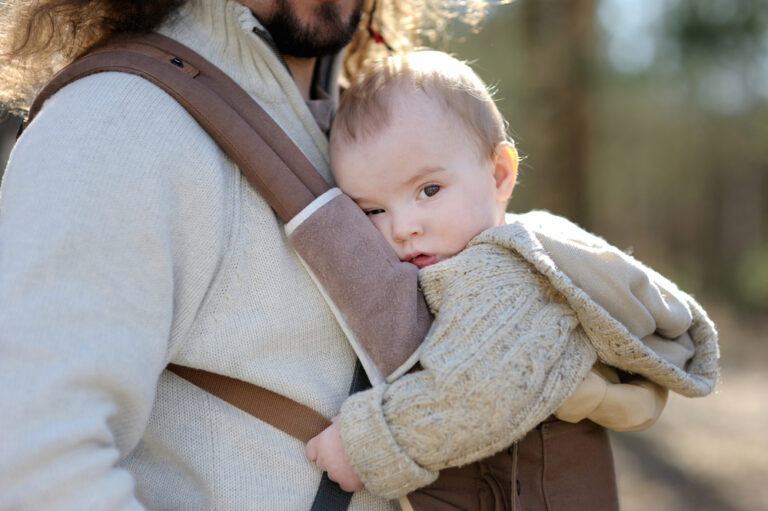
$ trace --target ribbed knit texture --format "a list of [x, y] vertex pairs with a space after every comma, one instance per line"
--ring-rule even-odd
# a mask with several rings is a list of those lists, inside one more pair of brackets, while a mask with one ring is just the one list
[[[345, 450], [352, 465], [372, 492], [389, 497], [399, 497], [434, 480], [440, 468], [462, 465], [488, 456], [517, 440], [554, 411], [565, 401], [582, 381], [598, 355], [606, 363], [645, 376], [670, 389], [689, 396], [706, 395], [715, 387], [718, 371], [717, 333], [698, 302], [631, 257], [614, 263], [606, 277], [594, 273], [595, 281], [586, 286], [597, 296], [604, 296], [600, 286], [619, 288], [621, 299], [609, 307], [614, 310], [625, 308], [647, 318], [643, 321], [634, 320], [633, 330], [644, 332], [648, 323], [678, 329], [692, 340], [693, 354], [679, 366], [660, 355], [618, 321], [558, 268], [537, 237], [544, 235], [528, 228], [554, 223], [548, 243], [556, 240], [568, 247], [566, 255], [557, 249], [558, 260], [565, 266], [580, 260], [586, 265], [607, 264], [605, 253], [615, 260], [614, 248], [562, 219], [540, 212], [509, 219], [518, 223], [492, 228], [478, 235], [459, 255], [420, 271], [420, 284], [436, 319], [419, 355], [424, 370], [351, 397], [343, 405], [340, 421]], [[648, 282], [659, 296], [639, 285], [632, 291], [626, 282]], [[640, 299], [634, 293], [645, 293]]]
[[[66, 87], [50, 99], [15, 147], [4, 177], [0, 206], [0, 388], [0, 510], [47, 510], [122, 509], [209, 510], [309, 509], [321, 472], [304, 458], [303, 444], [161, 370], [170, 361], [251, 381], [301, 402], [330, 417], [336, 413], [347, 393], [355, 358], [325, 302], [285, 240], [283, 229], [266, 203], [255, 194], [234, 165], [184, 110], [164, 92], [137, 76], [101, 72]], [[271, 49], [250, 30], [257, 23], [247, 8], [234, 1], [192, 0], [161, 32], [186, 44], [233, 76], [284, 127], [319, 170], [328, 176], [326, 143], [288, 73]], [[391, 509], [393, 505], [362, 490], [352, 500], [352, 509]]]

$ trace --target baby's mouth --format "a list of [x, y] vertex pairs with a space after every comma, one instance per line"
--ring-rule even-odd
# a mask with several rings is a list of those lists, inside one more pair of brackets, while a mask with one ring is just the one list
[[416, 254], [412, 256], [408, 256], [404, 261], [409, 262], [415, 265], [420, 269], [433, 264], [437, 263], [439, 260], [438, 256], [430, 254]]

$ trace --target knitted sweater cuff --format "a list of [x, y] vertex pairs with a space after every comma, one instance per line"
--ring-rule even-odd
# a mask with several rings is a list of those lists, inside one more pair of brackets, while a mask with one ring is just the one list
[[374, 494], [391, 499], [400, 497], [432, 482], [437, 478], [438, 472], [427, 470], [411, 459], [394, 438], [384, 417], [382, 401], [388, 385], [379, 385], [367, 391], [351, 395], [343, 404], [339, 420], [341, 435], [346, 455], [353, 469], [363, 482], [367, 490]]

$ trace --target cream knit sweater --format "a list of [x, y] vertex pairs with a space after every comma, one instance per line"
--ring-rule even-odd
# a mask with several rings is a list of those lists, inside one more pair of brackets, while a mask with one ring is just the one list
[[[322, 473], [304, 458], [303, 444], [162, 370], [170, 361], [244, 379], [297, 400], [331, 417], [346, 397], [355, 357], [329, 309], [286, 241], [282, 225], [212, 140], [174, 100], [140, 77], [104, 72], [75, 82], [52, 97], [15, 147], [3, 181], [0, 214], [0, 510], [302, 510], [310, 506]], [[251, 31], [257, 22], [247, 8], [232, 0], [192, 0], [160, 31], [191, 47], [229, 74], [275, 118], [324, 176], [329, 177], [326, 141], [286, 69], [269, 47]], [[353, 498], [352, 509], [385, 510], [393, 505], [362, 490]]]
[[[394, 499], [433, 481], [441, 468], [461, 465], [490, 456], [520, 438], [559, 407], [581, 383], [598, 356], [606, 363], [647, 377], [663, 386], [689, 396], [708, 394], [717, 382], [718, 338], [712, 324], [695, 301], [672, 284], [609, 245], [564, 220], [540, 211], [527, 215], [509, 217], [511, 224], [489, 229], [470, 242], [468, 248], [452, 258], [420, 271], [420, 282], [427, 301], [436, 319], [419, 352], [423, 370], [350, 397], [341, 408], [340, 424], [345, 451], [355, 471], [371, 491]], [[612, 292], [619, 299], [608, 306], [631, 326], [622, 324], [558, 268], [578, 263], [595, 270], [583, 286], [605, 301]], [[655, 351], [660, 342], [670, 345]], [[540, 240], [546, 240], [549, 253]]]

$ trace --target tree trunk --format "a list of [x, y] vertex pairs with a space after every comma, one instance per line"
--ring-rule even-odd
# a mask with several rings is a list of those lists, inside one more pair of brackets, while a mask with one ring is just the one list
[[590, 116], [591, 75], [594, 49], [594, 24], [596, 0], [523, 0], [522, 8], [524, 37], [528, 56], [524, 66], [526, 89], [523, 94], [526, 115], [517, 131], [523, 134], [523, 149], [527, 157], [526, 163], [532, 175], [524, 178], [534, 183], [535, 194], [541, 206], [584, 225], [589, 223], [588, 171], [591, 133]]

